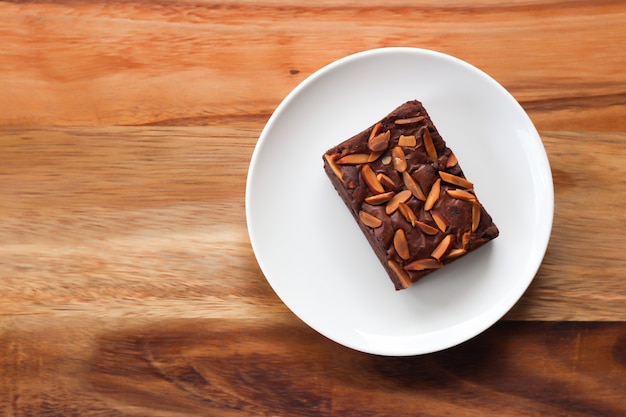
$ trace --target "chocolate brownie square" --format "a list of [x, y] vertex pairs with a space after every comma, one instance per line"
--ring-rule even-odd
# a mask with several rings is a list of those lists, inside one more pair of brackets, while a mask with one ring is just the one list
[[359, 225], [397, 290], [404, 289], [428, 274], [466, 255], [498, 236], [499, 232], [491, 217], [477, 198], [473, 183], [466, 178], [453, 152], [446, 144], [421, 103], [416, 100], [404, 103], [372, 126], [330, 149], [323, 155], [324, 169], [333, 185]]

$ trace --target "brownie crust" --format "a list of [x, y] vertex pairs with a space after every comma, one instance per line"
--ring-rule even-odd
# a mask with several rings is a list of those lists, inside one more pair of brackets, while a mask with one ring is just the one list
[[498, 236], [499, 232], [491, 217], [476, 196], [473, 184], [467, 180], [455, 156], [435, 127], [422, 103], [414, 100], [405, 103], [368, 128], [327, 151], [323, 156], [324, 169], [337, 192], [348, 208], [388, 274], [396, 290], [404, 289], [428, 274], [466, 255]]

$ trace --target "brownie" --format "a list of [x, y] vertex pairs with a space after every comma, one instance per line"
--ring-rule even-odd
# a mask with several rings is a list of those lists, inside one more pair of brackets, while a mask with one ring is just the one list
[[330, 149], [323, 155], [324, 169], [337, 192], [351, 212], [388, 274], [397, 290], [406, 288], [426, 275], [466, 255], [498, 236], [499, 232], [491, 217], [477, 198], [473, 185], [465, 176], [453, 152], [446, 144], [421, 103], [415, 100], [404, 103], [372, 126]]

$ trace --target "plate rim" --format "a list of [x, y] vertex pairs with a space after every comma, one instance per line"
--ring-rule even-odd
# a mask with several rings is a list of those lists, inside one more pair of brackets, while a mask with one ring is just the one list
[[[465, 342], [477, 336], [498, 322], [523, 296], [534, 279], [545, 257], [551, 237], [554, 217], [554, 183], [549, 159], [540, 135], [526, 111], [510, 92], [495, 79], [479, 68], [457, 57], [436, 50], [412, 47], [384, 47], [365, 50], [347, 55], [329, 63], [310, 74], [290, 91], [281, 101], [269, 117], [258, 138], [251, 157], [246, 178], [245, 197], [245, 210], [247, 231], [256, 260], [267, 282], [275, 293], [294, 315], [308, 326], [330, 340], [357, 351], [384, 356], [410, 356], [426, 354], [447, 349]], [[533, 239], [533, 244], [542, 243], [533, 253], [536, 257], [532, 271], [522, 284], [523, 290], [513, 296], [506, 297], [471, 319], [446, 328], [445, 330], [462, 326], [466, 335], [452, 343], [441, 343], [433, 348], [423, 349], [373, 349], [331, 337], [308, 320], [297, 313], [291, 303], [283, 297], [271, 278], [267, 276], [263, 263], [257, 255], [258, 242], [251, 223], [252, 209], [250, 194], [252, 179], [262, 152], [262, 148], [280, 115], [302, 91], [316, 81], [349, 62], [365, 58], [371, 55], [404, 53], [435, 57], [462, 66], [486, 79], [508, 97], [512, 104], [517, 106], [532, 128], [533, 138], [532, 144], [541, 160], [537, 163], [543, 167], [542, 173], [546, 182], [544, 199], [545, 209], [542, 226], [537, 232], [543, 235]], [[478, 322], [468, 329], [467, 322]], [[437, 330], [426, 334], [436, 333], [444, 330]], [[495, 319], [483, 319], [485, 315]]]

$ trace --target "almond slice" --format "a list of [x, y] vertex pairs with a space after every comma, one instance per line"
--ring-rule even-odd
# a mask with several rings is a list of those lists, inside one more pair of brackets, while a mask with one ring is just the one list
[[453, 235], [448, 234], [450, 235], [446, 235], [438, 245], [433, 251], [431, 254], [431, 256], [439, 261], [443, 257], [450, 247], [452, 243], [453, 239]]
[[467, 253], [467, 250], [462, 248], [456, 248], [454, 249], [453, 249], [446, 255], [445, 259], [452, 259], [457, 258]]
[[427, 154], [432, 161], [436, 161], [438, 158], [437, 152], [434, 146], [431, 135], [428, 128], [426, 128], [425, 130], [424, 128], [423, 138], [425, 149], [427, 153]]
[[346, 155], [338, 160], [336, 163], [342, 165], [354, 165], [367, 163], [370, 157], [370, 154], [364, 154], [358, 153], [356, 154], [350, 154]]
[[374, 152], [370, 153], [367, 161], [368, 163], [376, 161], [384, 152], [385, 151], [377, 151], [379, 152]]
[[370, 140], [377, 135], [378, 135], [380, 128], [382, 125], [382, 123], [381, 122], [377, 122], [373, 127], [369, 137]]
[[380, 152], [385, 150], [388, 148], [390, 136], [390, 132], [388, 129], [387, 131], [376, 135], [372, 137], [368, 140], [368, 148], [373, 152]]
[[403, 182], [407, 189], [409, 189], [416, 198], [422, 201], [426, 201], [426, 196], [419, 185], [407, 171], [402, 172], [403, 178]]
[[366, 203], [374, 205], [380, 205], [386, 203], [396, 194], [392, 191], [389, 192], [381, 193], [366, 197], [364, 200]]
[[470, 241], [471, 237], [471, 233], [469, 232], [465, 232], [462, 236], [462, 245], [464, 249], [468, 250], [469, 248]]
[[398, 208], [398, 209], [405, 219], [411, 226], [415, 227], [418, 222], [419, 222], [417, 217], [413, 211], [407, 204], [403, 203], [399, 203]]
[[325, 153], [324, 157], [332, 171], [338, 178], [342, 183], [343, 181], [343, 176], [340, 168], [336, 163], [336, 159], [337, 155], [336, 154], [330, 155]]
[[361, 222], [367, 226], [374, 228], [380, 227], [383, 223], [380, 219], [371, 214], [361, 210], [359, 213], [359, 218]]
[[462, 188], [468, 189], [472, 189], [474, 187], [473, 183], [462, 177], [457, 176], [443, 171], [439, 171], [439, 175], [444, 182], [452, 184]]
[[440, 190], [440, 186], [441, 180], [437, 179], [431, 188], [431, 189], [428, 195], [424, 204], [424, 210], [428, 211], [431, 210], [435, 203], [439, 198]]
[[389, 155], [385, 155], [381, 160], [382, 164], [385, 165], [389, 165], [392, 161], [392, 157]]
[[408, 264], [404, 267], [405, 270], [414, 271], [421, 271], [429, 269], [438, 269], [444, 266], [440, 261], [430, 258], [426, 258], [428, 259], [423, 259], [412, 262]]
[[409, 190], [404, 190], [393, 196], [393, 197], [387, 204], [385, 208], [386, 214], [389, 215], [393, 214], [398, 208], [400, 203], [406, 203], [410, 198], [412, 194]]
[[378, 173], [376, 176], [379, 181], [383, 186], [384, 187], [388, 189], [394, 189], [396, 185], [390, 177], [383, 173]]
[[421, 222], [417, 221], [419, 222], [416, 222], [416, 226], [424, 233], [428, 235], [436, 235], [439, 231], [438, 229], [425, 223]]
[[447, 190], [447, 194], [456, 199], [472, 202], [477, 202], [477, 199], [475, 195], [465, 190], [457, 189], [449, 189], [451, 190]]
[[472, 206], [472, 220], [471, 231], [474, 232], [476, 231], [480, 222], [481, 216], [481, 207], [479, 204], [475, 203]]
[[446, 162], [446, 168], [450, 168], [457, 165], [458, 163], [458, 161], [454, 153], [451, 152]]
[[388, 260], [387, 263], [389, 267], [394, 273], [398, 278], [402, 287], [402, 288], [406, 288], [410, 286], [412, 282], [409, 276], [406, 271], [402, 269], [400, 265], [396, 262], [392, 260]]
[[413, 135], [400, 135], [399, 139], [398, 140], [398, 146], [409, 147], [415, 147], [417, 143], [416, 137]]
[[420, 122], [424, 120], [426, 118], [423, 116], [416, 116], [414, 117], [401, 119], [397, 119], [393, 122], [397, 125], [401, 125], [412, 124]]
[[402, 149], [400, 146], [397, 146], [392, 149], [392, 159], [394, 167], [398, 172], [403, 172], [406, 170], [407, 166], [406, 158]]
[[361, 172], [363, 179], [368, 186], [372, 192], [379, 194], [385, 192], [384, 188], [380, 182], [377, 178], [375, 173], [369, 165], [363, 165]]
[[407, 242], [405, 233], [403, 229], [399, 229], [395, 231], [393, 242], [394, 248], [399, 256], [404, 260], [408, 260], [410, 257], [410, 251], [408, 246], [408, 242]]
[[448, 225], [447, 221], [441, 213], [432, 210], [431, 214], [437, 226], [441, 231], [445, 233], [447, 229]]

